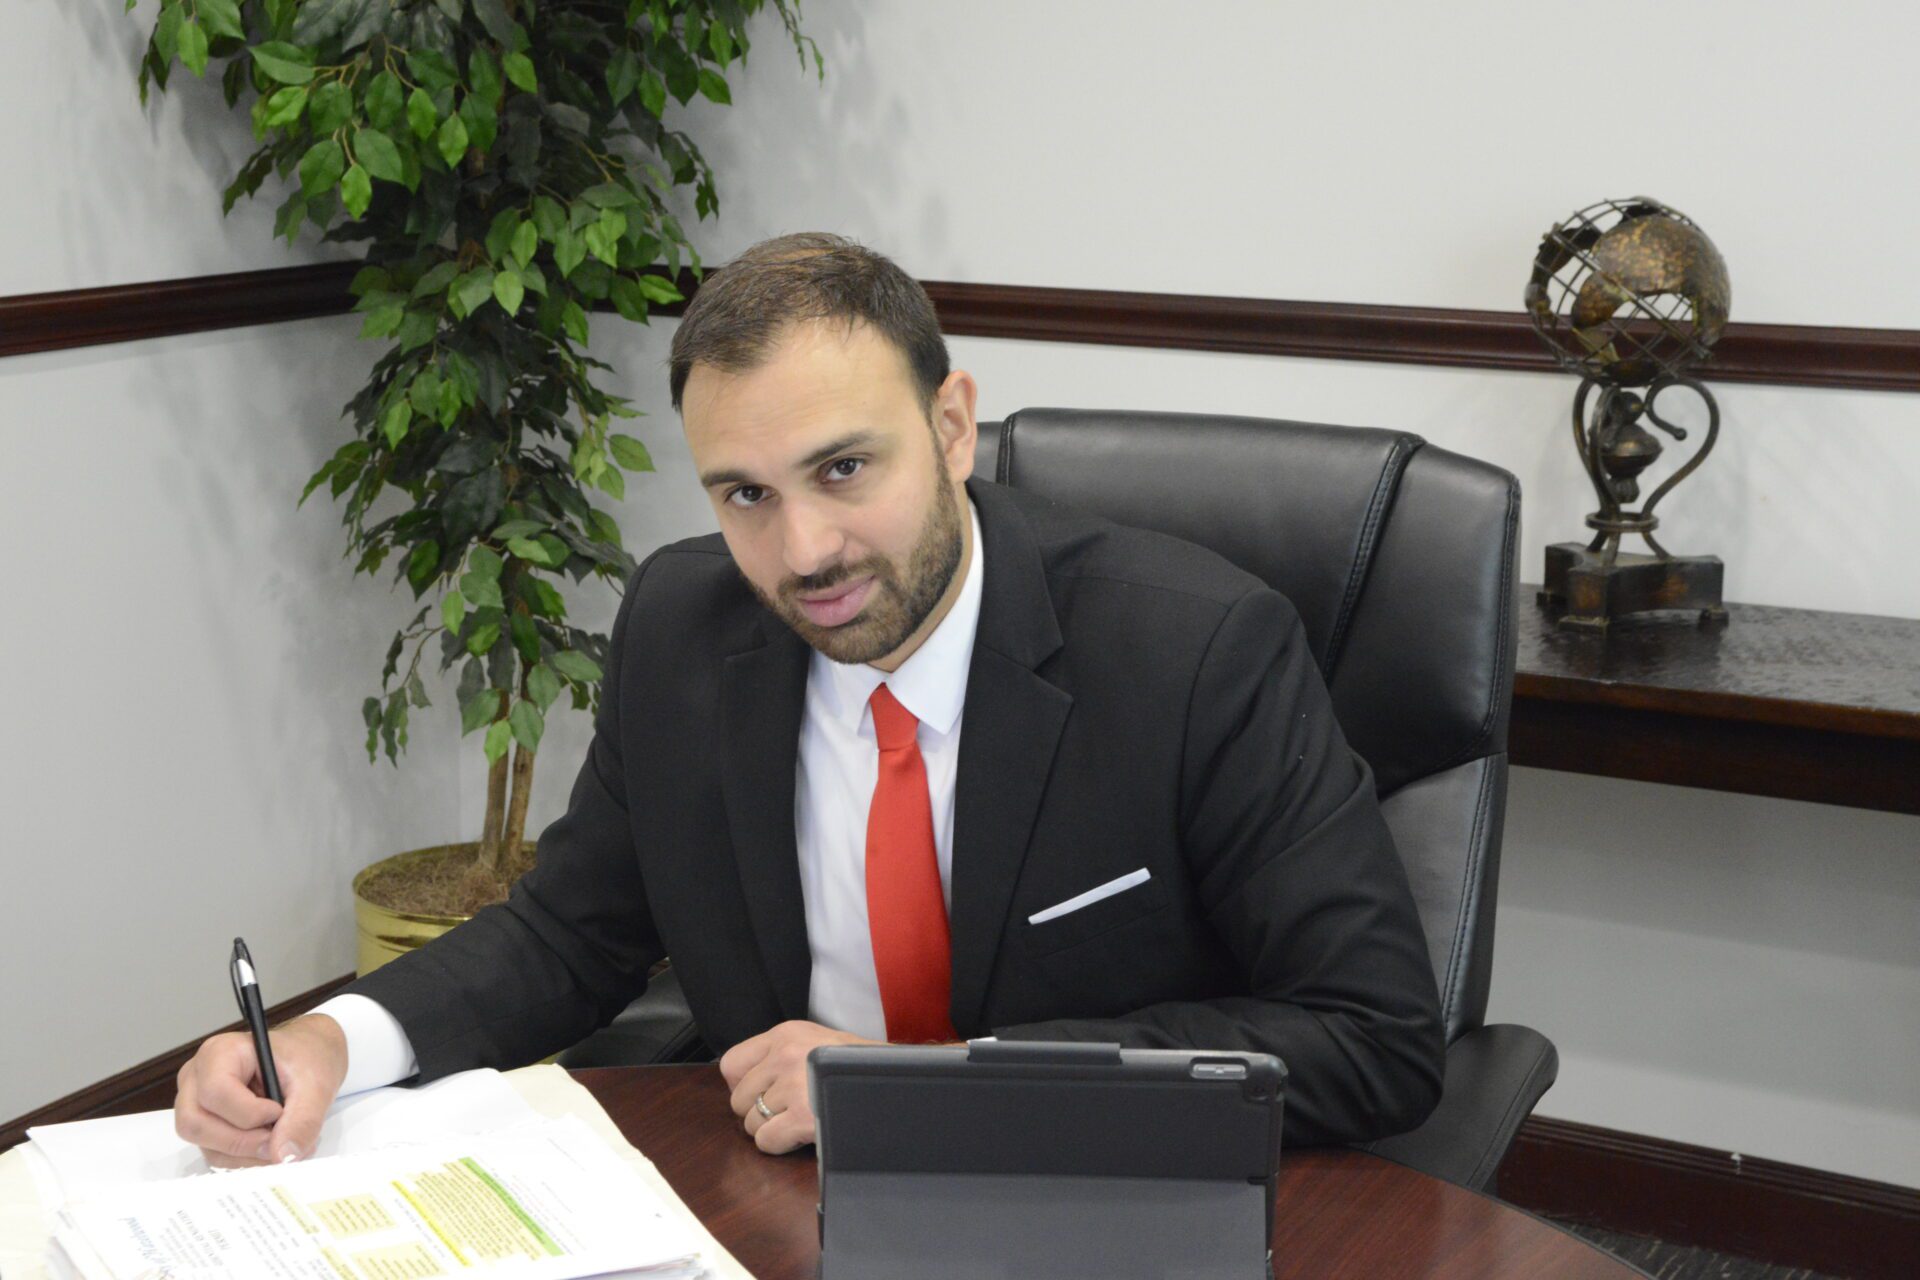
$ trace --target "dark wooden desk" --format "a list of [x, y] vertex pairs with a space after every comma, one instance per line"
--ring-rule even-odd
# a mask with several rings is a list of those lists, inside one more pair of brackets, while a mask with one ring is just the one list
[[[1309, 1151], [1283, 1155], [1273, 1246], [1276, 1277], [1456, 1277], [1475, 1280], [1550, 1276], [1565, 1280], [1627, 1280], [1644, 1274], [1523, 1211], [1372, 1156], [1352, 1151]], [[813, 1280], [818, 1260], [816, 1165], [810, 1147], [793, 1156], [769, 1157], [758, 1152], [729, 1109], [726, 1089], [715, 1067], [709, 1065], [587, 1069], [573, 1072], [728, 1250], [760, 1280]]]
[[1607, 637], [1560, 631], [1535, 600], [1536, 586], [1521, 584], [1517, 602], [1518, 651], [1510, 743], [1512, 764], [1920, 815], [1920, 620], [1731, 603], [1725, 628], [1701, 628], [1669, 617], [1618, 619]]

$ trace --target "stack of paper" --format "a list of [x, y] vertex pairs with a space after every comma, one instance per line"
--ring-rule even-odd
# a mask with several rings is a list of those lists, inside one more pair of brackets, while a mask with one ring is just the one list
[[58, 1205], [47, 1262], [52, 1274], [72, 1280], [279, 1278], [306, 1280], [393, 1280], [444, 1275], [522, 1277], [532, 1280], [618, 1275], [684, 1280], [707, 1275], [702, 1258], [703, 1231], [578, 1117], [541, 1118], [492, 1072], [474, 1072], [418, 1090], [383, 1090], [342, 1100], [328, 1119], [320, 1156], [287, 1165], [208, 1173], [196, 1153], [171, 1135], [169, 1112], [44, 1128], [31, 1134], [44, 1200]]

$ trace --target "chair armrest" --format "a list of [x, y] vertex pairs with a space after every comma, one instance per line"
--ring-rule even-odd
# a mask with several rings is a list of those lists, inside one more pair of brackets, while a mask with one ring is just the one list
[[674, 970], [670, 966], [651, 976], [646, 991], [605, 1027], [558, 1055], [558, 1064], [571, 1068], [699, 1062], [711, 1060], [712, 1055], [702, 1039]]
[[1487, 1190], [1519, 1127], [1557, 1077], [1557, 1053], [1552, 1043], [1532, 1028], [1512, 1024], [1481, 1027], [1457, 1038], [1447, 1050], [1442, 1097], [1436, 1109], [1422, 1125], [1404, 1134], [1366, 1144], [1363, 1149], [1472, 1190]]

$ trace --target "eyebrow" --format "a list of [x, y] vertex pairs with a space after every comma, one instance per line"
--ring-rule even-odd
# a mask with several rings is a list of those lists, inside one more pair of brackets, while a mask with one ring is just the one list
[[[872, 445], [880, 439], [878, 433], [871, 431], [859, 431], [838, 438], [809, 453], [797, 463], [796, 469], [809, 470], [822, 464], [840, 453]], [[711, 488], [726, 485], [753, 482], [748, 474], [739, 470], [730, 469], [701, 473], [702, 487]]]

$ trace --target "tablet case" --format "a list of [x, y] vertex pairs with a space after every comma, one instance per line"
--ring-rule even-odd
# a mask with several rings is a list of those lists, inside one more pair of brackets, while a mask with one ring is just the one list
[[823, 1046], [809, 1055], [809, 1091], [816, 1118], [820, 1184], [821, 1280], [1027, 1280], [1268, 1277], [1285, 1071], [1278, 1059], [1266, 1054], [1128, 1049], [1109, 1044], [985, 1040], [962, 1046]]

